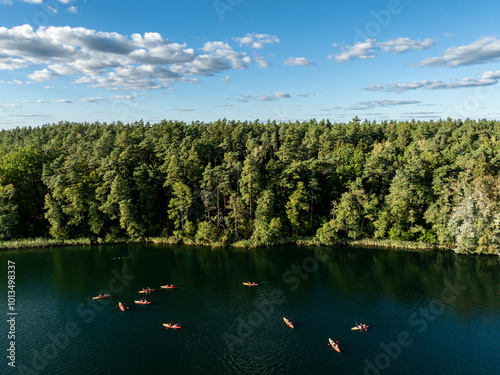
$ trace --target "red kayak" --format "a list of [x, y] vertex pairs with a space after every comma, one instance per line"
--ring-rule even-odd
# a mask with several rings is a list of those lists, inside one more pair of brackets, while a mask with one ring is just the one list
[[169, 323], [171, 324], [165, 323], [162, 325], [166, 327], [166, 329], [180, 329], [181, 327], [179, 323], [175, 324]]

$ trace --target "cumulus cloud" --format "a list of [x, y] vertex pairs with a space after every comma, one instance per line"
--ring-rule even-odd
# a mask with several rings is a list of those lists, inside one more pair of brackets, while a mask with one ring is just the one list
[[278, 37], [273, 35], [265, 34], [253, 33], [247, 33], [247, 35], [243, 37], [234, 37], [233, 40], [237, 42], [240, 46], [244, 45], [256, 49], [264, 49], [266, 44], [278, 43], [280, 42]]
[[498, 61], [500, 58], [500, 40], [495, 36], [491, 36], [487, 37], [482, 37], [478, 40], [470, 44], [457, 47], [452, 47], [445, 50], [441, 56], [427, 58], [415, 65], [420, 67], [427, 66], [435, 66], [456, 67], [460, 66], [486, 63]]
[[257, 66], [262, 69], [269, 67], [271, 65], [273, 65], [268, 61], [264, 58], [265, 57], [259, 55], [255, 55], [254, 58], [254, 59], [257, 63]]
[[76, 14], [78, 12], [77, 7], [73, 6], [72, 6], [68, 8], [68, 12], [74, 14]]
[[58, 76], [58, 74], [50, 70], [45, 68], [46, 69], [38, 70], [27, 76], [27, 77], [36, 82], [39, 82], [49, 80], [54, 78]]
[[[341, 53], [330, 55], [329, 58], [334, 59], [338, 62], [342, 63], [357, 59], [373, 59], [376, 55], [375, 51], [379, 50], [383, 52], [400, 54], [406, 52], [411, 49], [421, 50], [430, 48], [434, 44], [434, 40], [429, 38], [422, 40], [412, 40], [409, 38], [398, 37], [398, 38], [382, 42], [378, 42], [374, 39], [368, 39], [358, 42], [351, 46], [349, 45], [341, 47]], [[336, 43], [331, 46], [338, 47]]]
[[1, 53], [0, 54], [0, 70], [11, 70], [24, 68], [29, 66], [30, 65], [28, 61], [21, 59], [17, 58], [13, 58], [5, 54]]
[[[223, 71], [234, 69], [239, 70], [248, 68], [253, 59], [244, 52], [234, 50], [229, 44], [218, 41], [206, 42], [201, 49], [201, 54], [183, 43], [176, 43], [164, 38], [158, 33], [133, 34], [129, 37], [113, 32], [103, 32], [80, 27], [40, 27], [35, 31], [29, 24], [10, 28], [0, 27], [0, 70], [11, 70], [35, 66], [40, 68], [27, 76], [33, 82], [40, 82], [63, 76], [75, 76], [74, 83], [88, 84], [93, 87], [101, 87], [109, 89], [150, 89], [167, 88], [176, 81], [197, 82], [192, 76], [210, 76]], [[272, 43], [273, 37], [262, 34], [251, 34], [263, 43]], [[270, 64], [258, 56], [255, 60], [260, 68]]]
[[399, 38], [390, 40], [385, 42], [380, 42], [376, 44], [382, 51], [386, 52], [390, 52], [398, 54], [403, 53], [411, 49], [421, 50], [430, 48], [434, 44], [434, 40], [429, 38], [422, 41], [420, 40], [413, 40], [406, 38], [401, 37]]
[[283, 65], [294, 66], [303, 66], [314, 65], [314, 63], [303, 57], [289, 57], [285, 62], [284, 60]]
[[374, 49], [375, 45], [375, 39], [367, 39], [363, 42], [358, 42], [351, 46], [341, 47], [342, 52], [338, 54], [334, 55], [330, 55], [329, 58], [334, 58], [338, 62], [347, 62], [356, 59], [371, 59], [375, 57]]

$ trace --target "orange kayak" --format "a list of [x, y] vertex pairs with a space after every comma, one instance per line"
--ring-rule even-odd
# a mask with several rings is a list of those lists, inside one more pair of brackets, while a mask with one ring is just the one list
[[340, 353], [340, 349], [339, 345], [329, 338], [329, 342], [328, 346], [329, 345], [335, 350]]
[[139, 300], [135, 300], [134, 303], [139, 304], [144, 304], [142, 305], [151, 304], [151, 302], [146, 300], [145, 301]]
[[293, 329], [294, 327], [293, 325], [287, 318], [283, 317], [284, 322], [291, 328]]
[[97, 297], [93, 297], [91, 298], [95, 300], [99, 299], [103, 299], [111, 297], [111, 294], [102, 294], [104, 295], [95, 296]]
[[155, 289], [144, 289], [138, 292], [140, 293], [144, 293], [148, 294], [155, 291]]
[[177, 286], [171, 285], [162, 285], [161, 288], [166, 289], [173, 289], [177, 288]]
[[166, 329], [179, 329], [181, 328], [180, 324], [173, 324], [165, 323], [162, 325], [166, 327]]
[[129, 308], [123, 304], [120, 302], [119, 301], [118, 307], [119, 307], [121, 311], [126, 311], [124, 310]]
[[371, 326], [362, 324], [351, 328], [351, 330], [367, 331], [367, 327], [368, 328]]
[[252, 286], [258, 286], [259, 284], [253, 282], [247, 283], [249, 282], [243, 282], [243, 285]]

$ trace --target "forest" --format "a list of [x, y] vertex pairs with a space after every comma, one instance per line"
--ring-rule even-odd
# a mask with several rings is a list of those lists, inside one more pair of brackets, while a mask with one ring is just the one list
[[357, 239], [386, 239], [423, 242], [432, 245], [452, 245], [457, 253], [500, 254], [500, 122], [487, 120], [393, 121], [370, 122], [356, 117], [348, 123], [332, 123], [328, 120], [295, 122], [234, 121], [223, 119], [211, 123], [170, 121], [164, 120], [159, 123], [61, 123], [0, 131], [0, 241], [39, 237], [61, 239], [90, 238], [92, 242], [112, 242], [119, 238], [139, 240], [152, 237], [168, 238], [179, 243], [267, 246], [306, 239], [316, 244], [334, 244]]

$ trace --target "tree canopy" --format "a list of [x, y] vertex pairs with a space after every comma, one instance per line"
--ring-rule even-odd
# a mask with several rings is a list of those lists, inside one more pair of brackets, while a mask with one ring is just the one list
[[500, 122], [484, 120], [397, 121], [371, 122], [355, 119], [347, 124], [313, 120], [301, 122], [245, 122], [222, 119], [211, 123], [166, 121], [158, 123], [74, 123], [64, 122], [33, 128], [20, 128], [0, 131], [0, 240], [50, 235], [55, 238], [89, 237], [110, 240], [119, 237], [139, 239], [151, 236], [173, 236], [201, 243], [247, 241], [262, 245], [275, 243], [285, 238], [313, 238], [320, 243], [331, 243], [343, 239], [379, 238], [426, 242], [430, 244], [456, 244], [458, 252], [500, 254]]

